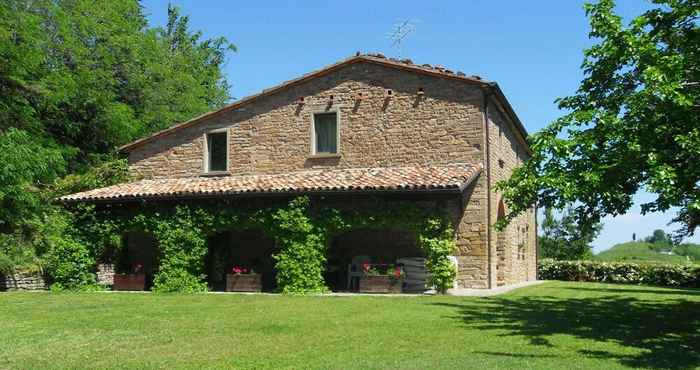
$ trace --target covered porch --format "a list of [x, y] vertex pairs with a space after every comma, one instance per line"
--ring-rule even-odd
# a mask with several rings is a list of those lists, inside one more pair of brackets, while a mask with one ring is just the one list
[[292, 293], [373, 291], [419, 293], [439, 284], [450, 287], [455, 277], [452, 255], [455, 251], [453, 226], [444, 208], [446, 202], [462, 203], [465, 190], [479, 174], [481, 166], [451, 165], [440, 167], [416, 167], [304, 171], [279, 175], [237, 176], [143, 180], [71, 195], [61, 198], [68, 208], [83, 203], [94, 203], [92, 219], [116, 225], [109, 235], [83, 235], [86, 241], [98, 244], [119, 235], [123, 243], [114, 248], [111, 258], [115, 263], [114, 289], [120, 289], [120, 279], [129, 281], [125, 289], [153, 289], [159, 291], [260, 291]]

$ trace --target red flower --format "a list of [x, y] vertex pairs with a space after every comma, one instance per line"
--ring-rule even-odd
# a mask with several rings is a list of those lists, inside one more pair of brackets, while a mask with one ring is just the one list
[[401, 276], [401, 272], [402, 272], [400, 268], [396, 268], [395, 271], [395, 276], [398, 278], [402, 277]]

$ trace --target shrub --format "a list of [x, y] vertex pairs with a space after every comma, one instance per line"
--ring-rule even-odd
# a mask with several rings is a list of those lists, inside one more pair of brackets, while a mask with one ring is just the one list
[[0, 234], [0, 275], [5, 275], [17, 272], [32, 273], [36, 273], [42, 269], [36, 256], [34, 245], [17, 234]]
[[96, 276], [93, 272], [95, 269], [95, 261], [91, 256], [86, 245], [69, 238], [58, 238], [54, 240], [52, 248], [48, 257], [48, 268], [47, 272], [52, 283], [58, 286], [53, 289], [81, 289], [85, 287], [92, 287], [96, 286]]
[[1, 252], [0, 253], [0, 276], [2, 275], [6, 275], [10, 274], [14, 272], [14, 263], [10, 257]]
[[419, 243], [426, 255], [426, 268], [430, 272], [429, 283], [434, 286], [438, 293], [444, 293], [451, 287], [457, 275], [457, 272], [453, 263], [449, 258], [456, 248], [453, 235], [453, 230], [451, 226], [447, 221], [440, 218], [432, 218], [427, 220], [426, 224], [420, 232], [419, 237]]
[[276, 261], [277, 278], [278, 288], [284, 293], [298, 294], [307, 293], [322, 293], [328, 291], [323, 276], [326, 265], [326, 247], [325, 243], [327, 236], [324, 230], [314, 223], [314, 219], [309, 214], [310, 203], [308, 197], [300, 197], [290, 202], [287, 207], [280, 208], [271, 216], [277, 226], [274, 231], [276, 241], [281, 248], [280, 252], [272, 256]]
[[623, 262], [573, 261], [557, 261], [549, 259], [544, 259], [539, 262], [538, 268], [539, 278], [547, 280], [582, 281], [653, 285], [676, 287], [700, 287], [700, 266], [696, 265], [666, 264], [642, 264]]

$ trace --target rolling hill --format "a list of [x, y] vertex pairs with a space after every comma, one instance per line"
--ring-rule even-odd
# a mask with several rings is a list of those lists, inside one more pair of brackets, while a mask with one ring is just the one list
[[685, 244], [674, 248], [672, 254], [660, 252], [654, 249], [654, 244], [645, 242], [629, 242], [616, 245], [609, 249], [598, 253], [593, 256], [593, 260], [605, 261], [628, 262], [661, 263], [681, 264], [692, 263], [699, 263], [700, 261], [697, 257], [700, 253], [700, 245]]

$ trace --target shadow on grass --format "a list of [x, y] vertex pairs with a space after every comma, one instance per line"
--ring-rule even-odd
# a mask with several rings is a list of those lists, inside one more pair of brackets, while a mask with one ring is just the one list
[[[586, 287], [566, 289], [579, 289], [590, 297], [565, 297], [543, 296], [515, 297], [495, 297], [466, 301], [462, 303], [436, 303], [432, 304], [458, 309], [459, 314], [456, 318], [463, 321], [467, 326], [481, 330], [506, 330], [504, 335], [525, 336], [533, 346], [555, 347], [547, 338], [552, 335], [563, 334], [582, 339], [612, 342], [639, 350], [635, 353], [629, 354], [581, 349], [579, 353], [586, 356], [614, 360], [625, 366], [660, 368], [692, 368], [700, 365], [700, 302], [683, 299], [681, 295], [674, 297], [662, 297], [663, 300], [640, 299], [627, 293], [632, 289], [599, 289]], [[596, 295], [592, 290], [618, 292], [618, 296]]]

